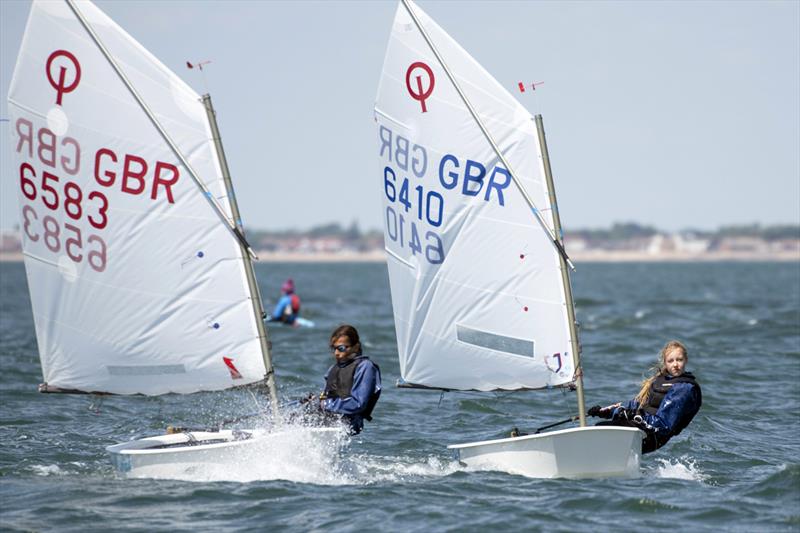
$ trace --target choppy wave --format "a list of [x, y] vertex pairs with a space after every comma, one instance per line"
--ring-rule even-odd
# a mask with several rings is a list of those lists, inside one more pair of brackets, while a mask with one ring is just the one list
[[580, 531], [635, 530], [679, 524], [692, 531], [795, 531], [800, 523], [800, 450], [796, 421], [800, 384], [800, 271], [797, 264], [584, 265], [573, 280], [578, 302], [587, 405], [604, 405], [630, 397], [666, 339], [679, 338], [690, 346], [690, 367], [703, 385], [704, 407], [689, 427], [653, 456], [645, 455], [640, 479], [536, 480], [501, 472], [467, 469], [451, 459], [447, 444], [504, 436], [513, 427], [529, 430], [575, 414], [575, 395], [562, 390], [497, 395], [455, 394], [400, 390], [391, 386], [400, 375], [385, 265], [270, 264], [256, 266], [266, 300], [287, 276], [295, 279], [316, 329], [279, 329], [270, 333], [282, 398], [318, 390], [330, 362], [327, 334], [344, 320], [359, 327], [369, 356], [381, 365], [385, 388], [372, 421], [358, 437], [342, 435], [325, 444], [315, 443], [301, 427], [286, 441], [267, 444], [253, 452], [231, 457], [228, 465], [177, 473], [165, 470], [147, 479], [125, 479], [114, 471], [104, 447], [136, 437], [162, 433], [167, 425], [210, 426], [230, 417], [264, 407], [249, 395], [235, 391], [154, 398], [107, 398], [100, 406], [88, 397], [36, 394], [41, 377], [23, 265], [1, 264], [3, 297], [0, 307], [0, 494], [0, 527], [24, 530], [60, 529], [78, 531], [132, 527], [142, 530], [257, 530], [272, 527], [290, 531], [429, 530]]
[[709, 478], [708, 474], [703, 473], [696, 460], [687, 456], [682, 456], [678, 458], [660, 458], [657, 460], [659, 464], [655, 467], [654, 471], [655, 477], [687, 480], [703, 482]]

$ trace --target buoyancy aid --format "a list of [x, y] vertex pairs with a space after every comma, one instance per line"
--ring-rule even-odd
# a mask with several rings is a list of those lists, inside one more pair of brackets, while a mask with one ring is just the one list
[[290, 304], [293, 314], [295, 314], [299, 313], [301, 305], [300, 297], [296, 294], [292, 293], [294, 294], [291, 294]]
[[[646, 413], [652, 415], [656, 414], [664, 398], [674, 384], [679, 383], [690, 383], [695, 386], [698, 394], [698, 409], [702, 402], [702, 394], [700, 386], [691, 372], [686, 372], [677, 377], [672, 377], [661, 375], [657, 376], [651, 384], [647, 403], [640, 408]], [[689, 416], [687, 420], [682, 420], [680, 427], [675, 428], [674, 436], [678, 434], [688, 425], [692, 418]]]
[[[327, 398], [348, 398], [351, 394], [355, 371], [362, 364], [369, 364], [373, 365], [378, 373], [380, 373], [379, 367], [366, 356], [357, 356], [344, 362], [344, 364], [338, 363], [331, 368], [328, 374], [324, 393]], [[364, 418], [371, 421], [371, 414], [380, 396], [381, 391], [376, 392], [373, 390], [370, 395], [368, 402], [363, 412], [359, 413]]]

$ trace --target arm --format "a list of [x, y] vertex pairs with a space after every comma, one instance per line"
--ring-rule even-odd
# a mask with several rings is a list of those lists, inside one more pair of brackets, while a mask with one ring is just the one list
[[635, 411], [638, 407], [638, 403], [634, 400], [630, 400], [624, 403], [620, 402], [603, 407], [597, 405], [590, 408], [587, 412], [588, 415], [607, 419], [614, 419], [623, 416], [623, 412], [630, 411], [628, 412]]
[[271, 315], [271, 319], [274, 321], [280, 321], [283, 316], [284, 310], [286, 306], [290, 304], [290, 299], [287, 295], [283, 295], [278, 301]]
[[622, 408], [630, 410], [635, 411], [639, 408], [639, 404], [635, 399], [631, 399], [629, 400], [621, 403], [616, 406], [618, 407], [622, 407]]
[[619, 401], [617, 403], [603, 407], [599, 405], [595, 405], [588, 409], [587, 414], [588, 416], [597, 417], [608, 419], [612, 418], [617, 409], [622, 405]]
[[322, 401], [321, 406], [323, 410], [346, 415], [352, 415], [359, 414], [366, 408], [370, 397], [373, 391], [380, 390], [381, 386], [375, 366], [371, 363], [367, 362], [360, 365], [355, 372], [350, 396], [342, 398], [328, 399]]

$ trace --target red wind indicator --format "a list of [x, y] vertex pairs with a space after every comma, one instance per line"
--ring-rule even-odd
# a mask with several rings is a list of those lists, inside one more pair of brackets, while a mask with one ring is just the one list
[[[526, 89], [526, 86], [524, 82], [518, 82], [518, 85], [519, 91], [524, 93]], [[537, 86], [543, 84], [544, 82], [542, 81], [540, 82], [534, 82], [530, 84], [530, 88], [535, 91]]]
[[195, 64], [192, 63], [186, 60], [186, 64], [189, 69], [192, 69], [197, 68], [202, 71], [203, 70], [203, 66], [208, 64], [211, 63], [211, 60], [204, 60], [206, 61], [201, 61]]

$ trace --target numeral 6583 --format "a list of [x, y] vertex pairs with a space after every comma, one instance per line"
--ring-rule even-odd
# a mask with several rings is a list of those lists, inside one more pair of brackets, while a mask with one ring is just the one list
[[62, 227], [55, 218], [49, 215], [42, 218], [41, 223], [35, 210], [27, 204], [22, 210], [23, 220], [23, 226], [25, 237], [32, 242], [43, 241], [48, 250], [54, 253], [60, 253], [63, 248], [68, 257], [75, 263], [81, 263], [84, 258], [84, 251], [86, 260], [91, 268], [98, 272], [103, 272], [106, 268], [107, 257], [106, 252], [106, 244], [102, 238], [96, 235], [89, 235], [86, 239], [86, 245], [93, 244], [97, 245], [90, 251], [85, 251], [81, 228], [68, 223], [64, 223], [63, 242], [62, 244]]

